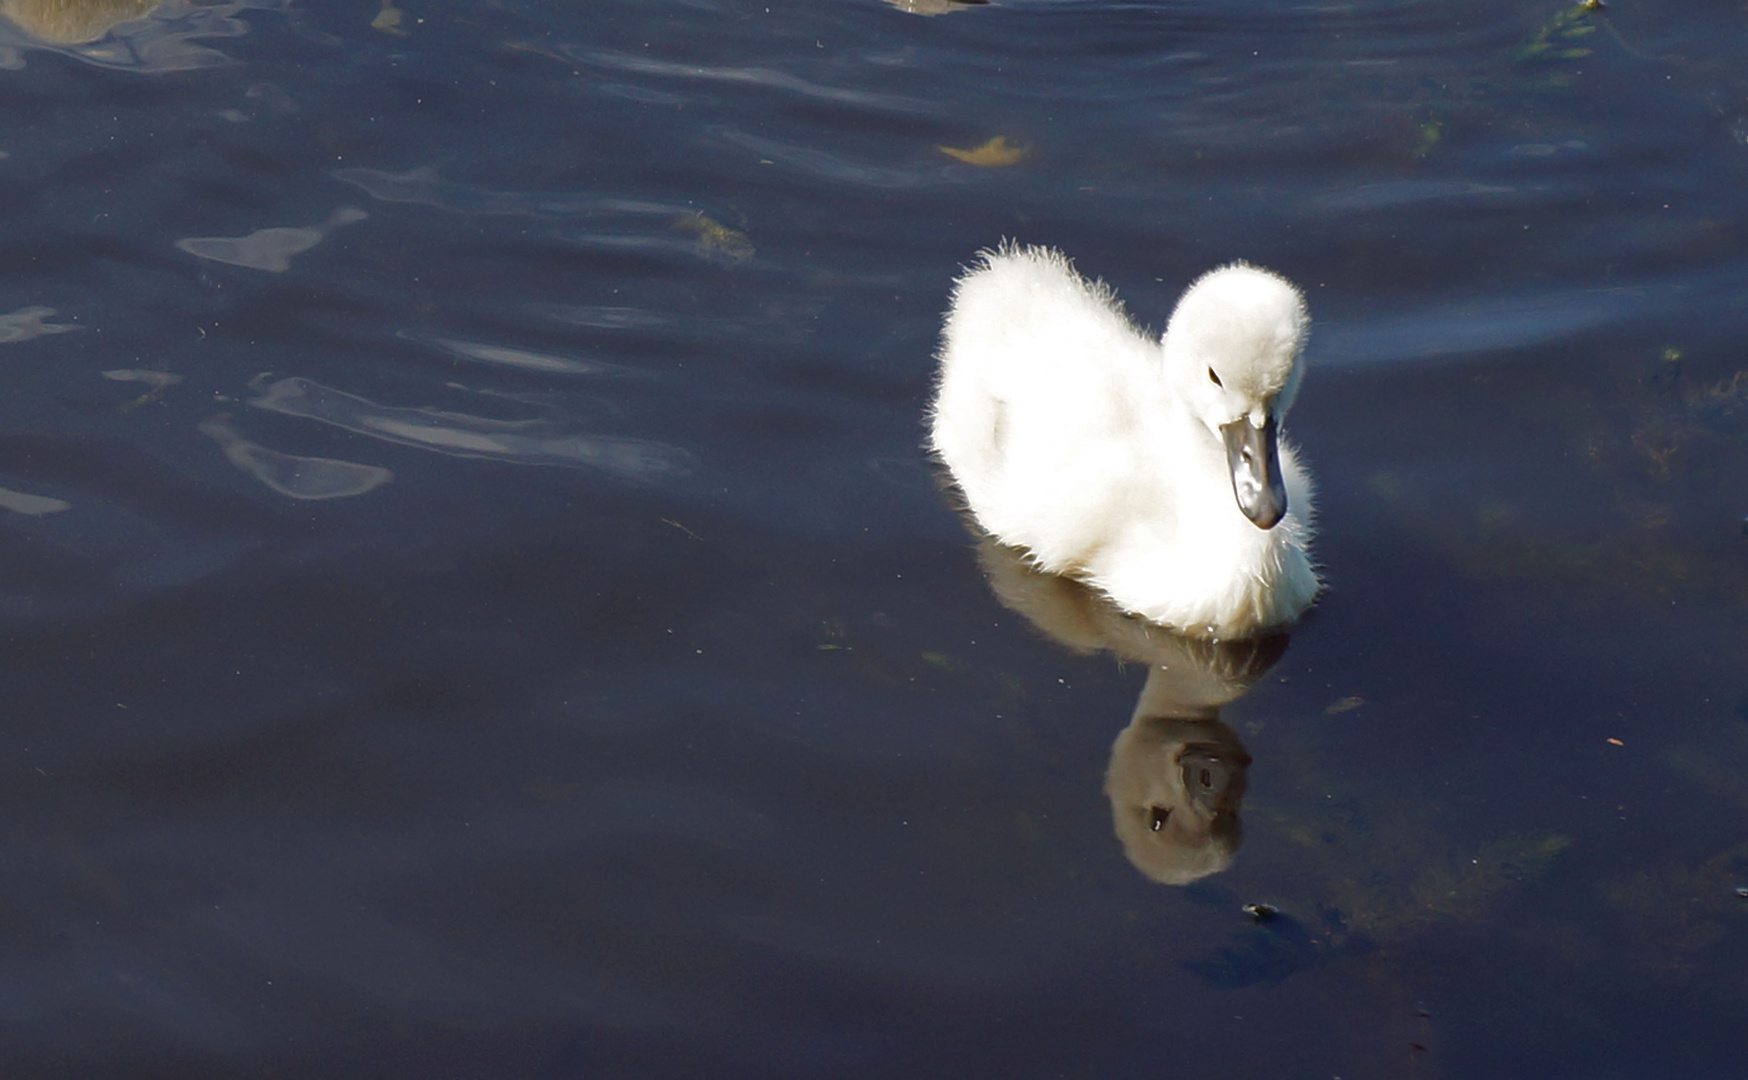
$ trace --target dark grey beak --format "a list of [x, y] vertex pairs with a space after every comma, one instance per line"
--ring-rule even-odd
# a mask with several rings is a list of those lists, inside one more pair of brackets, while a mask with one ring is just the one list
[[1261, 428], [1255, 427], [1244, 416], [1222, 427], [1235, 498], [1240, 509], [1257, 527], [1266, 530], [1277, 524], [1287, 511], [1287, 501], [1280, 468], [1276, 420], [1271, 414]]

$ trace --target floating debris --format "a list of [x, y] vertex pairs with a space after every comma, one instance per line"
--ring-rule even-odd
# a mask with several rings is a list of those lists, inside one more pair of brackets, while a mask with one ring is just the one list
[[977, 147], [964, 149], [937, 145], [937, 150], [964, 163], [980, 167], [1004, 167], [1016, 164], [1030, 152], [1030, 146], [1009, 144], [1005, 136], [997, 135]]
[[660, 519], [664, 523], [678, 529], [691, 539], [698, 542], [703, 542], [703, 538], [692, 530], [677, 521], [665, 517]]
[[408, 36], [408, 31], [400, 27], [404, 13], [393, 4], [392, 0], [381, 0], [381, 9], [371, 23], [372, 28], [381, 32], [397, 36]]
[[1335, 715], [1356, 709], [1366, 704], [1366, 699], [1359, 696], [1347, 696], [1326, 707], [1325, 711], [1327, 715]]
[[1425, 159], [1440, 143], [1443, 133], [1443, 123], [1434, 117], [1418, 126], [1416, 133], [1416, 142], [1410, 154], [1417, 159]]
[[746, 262], [754, 256], [755, 250], [746, 233], [726, 226], [700, 213], [686, 214], [674, 221], [672, 226], [675, 230], [693, 233], [697, 238], [698, 252], [711, 261], [732, 265]]
[[1243, 905], [1241, 910], [1253, 920], [1258, 923], [1267, 922], [1279, 916], [1280, 912], [1275, 906], [1265, 903], [1251, 903]]
[[1581, 0], [1577, 4], [1558, 13], [1546, 24], [1519, 50], [1517, 57], [1520, 61], [1546, 59], [1562, 60], [1583, 58], [1592, 54], [1593, 50], [1571, 44], [1578, 39], [1593, 33], [1597, 28], [1596, 22], [1587, 19], [1591, 14], [1600, 10], [1603, 5], [1597, 0]]

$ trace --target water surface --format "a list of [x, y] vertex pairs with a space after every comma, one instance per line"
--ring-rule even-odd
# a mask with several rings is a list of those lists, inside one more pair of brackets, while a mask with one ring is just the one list
[[[0, 669], [12, 694], [0, 732], [0, 1027], [20, 1076], [1073, 1076], [1485, 1077], [1736, 1076], [1748, 986], [1748, 654], [1748, 368], [1744, 368], [1748, 25], [1740, 4], [1642, 1], [1586, 13], [1557, 3], [998, 2], [927, 17], [875, 2], [170, 3], [86, 41], [48, 40], [16, 0], [0, 33], [0, 365]], [[1146, 663], [1064, 649], [999, 600], [919, 445], [940, 310], [957, 267], [1004, 237], [1062, 246], [1156, 328], [1194, 274], [1241, 257], [1304, 284], [1315, 320], [1306, 387], [1288, 425], [1321, 483], [1319, 557], [1331, 590], [1276, 664], [1220, 715], [1252, 760], [1232, 866], [1181, 888], [1154, 883], [1126, 861], [1104, 792], [1106, 765], [1146, 683]]]

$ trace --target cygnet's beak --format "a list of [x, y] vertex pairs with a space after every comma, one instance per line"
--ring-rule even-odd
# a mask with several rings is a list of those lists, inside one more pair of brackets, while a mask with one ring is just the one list
[[1240, 509], [1257, 527], [1267, 530], [1279, 522], [1287, 511], [1287, 499], [1280, 468], [1276, 420], [1271, 413], [1262, 427], [1256, 427], [1244, 416], [1222, 427], [1235, 498]]
[[1184, 789], [1190, 799], [1210, 810], [1220, 809], [1233, 802], [1228, 793], [1242, 794], [1242, 787], [1235, 783], [1249, 763], [1248, 755], [1241, 753], [1235, 756], [1222, 753], [1222, 747], [1191, 744], [1186, 747], [1179, 759]]

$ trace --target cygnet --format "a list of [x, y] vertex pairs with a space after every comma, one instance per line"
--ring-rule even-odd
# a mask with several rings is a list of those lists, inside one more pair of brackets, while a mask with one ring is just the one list
[[981, 529], [1027, 551], [1040, 569], [1086, 580], [1129, 612], [1191, 634], [1219, 638], [1250, 636], [1289, 624], [1311, 606], [1321, 586], [1309, 556], [1312, 484], [1279, 429], [1301, 383], [1308, 316], [1302, 294], [1284, 277], [1240, 262], [1197, 278], [1178, 302], [1160, 341], [1134, 326], [1107, 285], [1086, 281], [1057, 250], [1007, 245], [985, 253], [957, 282], [944, 323], [937, 392], [931, 408], [930, 447], [947, 466]]

